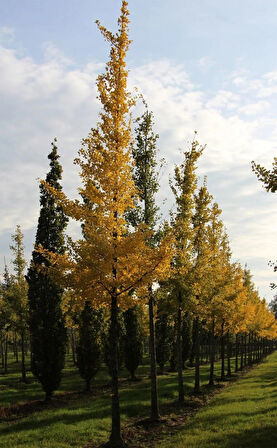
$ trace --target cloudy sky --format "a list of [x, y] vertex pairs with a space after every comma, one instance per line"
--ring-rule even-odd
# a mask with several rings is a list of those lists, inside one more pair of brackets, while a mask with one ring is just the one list
[[[277, 67], [276, 52], [277, 30], [277, 0], [197, 0], [130, 0], [132, 45], [128, 57], [128, 66], [130, 70], [130, 87], [136, 86], [145, 97], [154, 114], [161, 156], [166, 158], [167, 166], [162, 174], [159, 201], [164, 211], [172, 207], [173, 202], [168, 185], [168, 177], [176, 163], [181, 163], [182, 155], [197, 129], [199, 143], [207, 145], [199, 165], [199, 176], [208, 175], [208, 188], [223, 211], [223, 219], [230, 237], [234, 260], [248, 264], [261, 295], [271, 300], [273, 294], [268, 285], [275, 278], [267, 262], [277, 257], [277, 206], [274, 194], [266, 193], [251, 171], [251, 159], [270, 167], [277, 150]], [[96, 122], [99, 106], [96, 98], [95, 81], [97, 74], [102, 71], [108, 55], [108, 48], [94, 24], [95, 18], [114, 31], [120, 7], [120, 0], [49, 0], [45, 2], [37, 0], [10, 0], [0, 2], [0, 147], [1, 154], [0, 197], [0, 268], [2, 272], [4, 255], [9, 260], [10, 236], [17, 224], [21, 225], [25, 235], [26, 253], [28, 257], [32, 248], [39, 210], [38, 179], [44, 177], [48, 169], [47, 156], [52, 138], [57, 137], [64, 171], [63, 187], [71, 197], [75, 197], [79, 178], [72, 162], [82, 139]]]

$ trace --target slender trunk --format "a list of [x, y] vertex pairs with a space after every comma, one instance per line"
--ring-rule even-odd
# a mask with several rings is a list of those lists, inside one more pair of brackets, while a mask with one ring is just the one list
[[169, 363], [170, 363], [170, 371], [175, 372], [176, 372], [177, 358], [178, 354], [177, 353], [177, 336], [176, 338], [177, 330], [177, 318], [178, 317], [174, 318], [174, 323], [172, 339], [171, 352]]
[[213, 318], [212, 325], [211, 333], [210, 356], [210, 372], [209, 381], [209, 385], [213, 386], [214, 384], [214, 369], [215, 351], [215, 346], [214, 333], [215, 325], [215, 321]]
[[249, 332], [248, 339], [248, 365], [251, 365], [252, 363], [252, 346], [253, 348], [252, 341], [252, 337], [250, 333]]
[[5, 365], [5, 361], [4, 350], [4, 342], [2, 338], [1, 343], [1, 365], [4, 370]]
[[227, 376], [230, 377], [231, 375], [231, 349], [230, 334], [228, 330], [227, 337]]
[[25, 348], [24, 344], [25, 340], [25, 333], [23, 329], [21, 332], [21, 365], [22, 381], [26, 383], [26, 376], [25, 359]]
[[15, 362], [18, 363], [18, 356], [17, 341], [17, 335], [15, 331], [14, 330], [13, 341], [13, 350], [14, 354]]
[[5, 342], [5, 346], [4, 363], [4, 373], [7, 374], [8, 372], [8, 335], [6, 335]]
[[109, 443], [110, 448], [123, 448], [124, 444], [121, 435], [120, 412], [120, 408], [118, 386], [118, 317], [117, 298], [116, 294], [111, 297], [111, 336], [112, 370], [112, 428]]
[[45, 400], [43, 400], [47, 403], [49, 403], [52, 399], [53, 392], [51, 391], [46, 391], [45, 394]]
[[245, 332], [244, 341], [244, 364], [246, 367], [247, 363], [247, 335]]
[[182, 349], [182, 340], [181, 333], [182, 323], [181, 302], [181, 294], [179, 294], [179, 301], [177, 317], [177, 350], [178, 358], [177, 356], [178, 366], [178, 402], [181, 404], [185, 403], [184, 402], [184, 395], [183, 374], [183, 370]]
[[157, 376], [156, 369], [156, 348], [155, 339], [154, 316], [154, 300], [152, 294], [152, 289], [150, 285], [149, 290], [150, 295], [149, 298], [149, 321], [150, 339], [149, 343], [150, 353], [151, 375], [151, 420], [156, 421], [160, 418], [159, 414], [158, 397]]
[[91, 390], [91, 379], [86, 379], [86, 387], [85, 391], [88, 392], [92, 391]]
[[16, 363], [20, 362], [19, 361], [18, 350], [17, 337], [15, 340], [15, 355]]
[[72, 356], [72, 360], [74, 365], [76, 365], [76, 357], [75, 340], [75, 333], [73, 328], [71, 328], [71, 342]]
[[196, 317], [195, 322], [195, 378], [194, 393], [199, 393], [200, 391], [200, 356], [199, 337], [199, 319], [200, 318]]
[[196, 323], [195, 319], [193, 319], [193, 323], [192, 336], [192, 344], [190, 356], [189, 362], [189, 366], [193, 366], [195, 358], [195, 327]]
[[239, 344], [238, 333], [236, 333], [235, 346], [235, 372], [238, 372], [238, 360]]
[[243, 334], [241, 334], [240, 339], [240, 370], [243, 370]]
[[224, 320], [221, 325], [221, 380], [224, 380], [225, 378], [225, 349], [224, 332]]

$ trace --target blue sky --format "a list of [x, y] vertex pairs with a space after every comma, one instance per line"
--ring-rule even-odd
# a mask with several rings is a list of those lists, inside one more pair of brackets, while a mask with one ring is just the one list
[[[234, 259], [248, 264], [261, 293], [269, 300], [274, 296], [268, 285], [275, 277], [266, 263], [277, 256], [277, 242], [275, 226], [277, 212], [275, 196], [264, 191], [251, 171], [250, 163], [253, 159], [269, 166], [276, 152], [277, 140], [276, 108], [277, 104], [277, 65], [276, 56], [277, 26], [277, 6], [275, 0], [230, 1], [224, 0], [201, 0], [194, 2], [183, 0], [129, 0], [132, 45], [128, 57], [128, 67], [130, 71], [130, 87], [136, 86], [144, 95], [154, 113], [161, 154], [167, 161], [158, 198], [163, 210], [170, 208], [173, 202], [168, 187], [168, 178], [175, 164], [182, 160], [182, 154], [197, 128], [200, 144], [208, 144], [199, 166], [200, 176], [208, 174], [208, 187], [223, 211], [223, 218], [230, 236]], [[38, 178], [45, 175], [51, 140], [57, 135], [64, 168], [64, 186], [67, 193], [75, 197], [78, 177], [72, 162], [82, 139], [96, 122], [98, 109], [94, 80], [108, 57], [108, 48], [93, 22], [98, 18], [107, 28], [115, 29], [121, 3], [117, 0], [88, 1], [66, 0], [47, 1], [29, 0], [0, 1], [0, 118], [1, 184], [0, 257], [9, 256], [10, 235], [17, 224], [21, 224], [25, 234], [26, 253], [30, 255], [38, 214]]]

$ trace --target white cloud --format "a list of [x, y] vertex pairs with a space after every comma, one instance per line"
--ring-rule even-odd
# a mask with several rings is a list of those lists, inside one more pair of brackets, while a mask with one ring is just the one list
[[57, 62], [64, 65], [69, 65], [73, 63], [73, 61], [65, 56], [51, 41], [49, 41], [44, 43], [43, 47], [44, 51], [44, 56], [46, 60], [46, 61]]
[[246, 104], [246, 105], [239, 108], [239, 112], [240, 112], [246, 115], [256, 115], [261, 113], [265, 111], [270, 108], [270, 103], [266, 101], [257, 101], [259, 102]]
[[207, 70], [213, 66], [214, 65], [214, 61], [211, 58], [206, 56], [207, 57], [203, 57], [199, 59], [199, 64], [200, 68], [206, 71]]
[[243, 86], [245, 84], [246, 80], [247, 79], [241, 76], [237, 76], [233, 78], [233, 83], [237, 86], [241, 86], [241, 85]]
[[14, 40], [15, 34], [14, 29], [10, 27], [5, 26], [1, 26], [3, 27], [0, 27], [0, 43], [5, 44], [10, 43]]
[[[130, 73], [130, 86], [136, 86], [144, 95], [154, 114], [161, 152], [169, 164], [163, 175], [159, 201], [167, 200], [165, 208], [170, 207], [173, 202], [168, 185], [168, 174], [172, 173], [174, 164], [182, 161], [182, 151], [187, 148], [187, 142], [193, 138], [193, 132], [197, 129], [200, 143], [207, 143], [207, 147], [199, 164], [199, 172], [202, 176], [208, 172], [208, 186], [223, 211], [223, 217], [228, 227], [235, 257], [249, 264], [255, 275], [255, 279], [264, 289], [265, 275], [259, 273], [263, 261], [264, 271], [268, 259], [277, 254], [276, 232], [272, 222], [276, 221], [275, 200], [273, 196], [262, 191], [262, 187], [251, 172], [250, 161], [255, 160], [270, 165], [276, 152], [277, 140], [277, 124], [273, 116], [273, 107], [269, 102], [256, 100], [264, 88], [275, 88], [275, 72], [266, 74], [260, 79], [250, 80], [245, 73], [232, 76], [229, 88], [221, 89], [208, 96], [199, 86], [195, 86], [190, 77], [181, 65], [175, 65], [166, 60], [160, 60], [132, 69]], [[0, 90], [1, 98], [0, 113], [1, 189], [0, 206], [2, 213], [0, 224], [0, 244], [3, 255], [8, 252], [9, 236], [17, 224], [21, 224], [30, 241], [36, 225], [38, 210], [38, 186], [37, 177], [43, 177], [48, 169], [47, 155], [50, 150], [50, 141], [57, 135], [64, 172], [64, 186], [67, 193], [74, 196], [78, 182], [77, 169], [72, 164], [82, 139], [96, 122], [99, 105], [96, 99], [95, 78], [102, 69], [102, 64], [92, 62], [85, 67], [77, 68], [52, 45], [47, 44], [45, 61], [36, 63], [32, 58], [20, 55], [13, 49], [0, 46]]]
[[236, 94], [231, 91], [221, 90], [215, 95], [216, 96], [206, 103], [206, 107], [208, 108], [215, 109], [219, 109], [226, 108], [227, 110], [231, 110], [235, 109], [238, 105], [239, 99], [239, 95]]

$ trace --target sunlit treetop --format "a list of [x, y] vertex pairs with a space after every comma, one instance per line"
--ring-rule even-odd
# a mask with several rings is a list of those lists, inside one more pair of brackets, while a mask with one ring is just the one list
[[102, 108], [97, 125], [84, 140], [74, 164], [79, 165], [82, 185], [79, 189], [81, 199], [73, 201], [67, 198], [65, 194], [48, 185], [44, 184], [62, 207], [66, 215], [81, 222], [84, 238], [74, 242], [68, 239], [68, 250], [66, 255], [48, 254], [59, 278], [63, 285], [76, 291], [76, 298], [92, 301], [95, 306], [109, 303], [111, 296], [117, 296], [121, 307], [128, 307], [136, 296], [129, 294], [134, 290], [163, 276], [168, 267], [171, 254], [171, 245], [169, 235], [155, 250], [146, 244], [151, 235], [151, 230], [144, 224], [139, 225], [133, 232], [129, 232], [125, 217], [127, 211], [134, 206], [139, 195], [132, 176], [131, 152], [133, 143], [131, 131], [130, 109], [136, 103], [127, 89], [127, 72], [125, 58], [130, 42], [128, 38], [128, 15], [127, 2], [123, 1], [117, 31], [114, 35], [97, 21], [98, 28], [110, 45], [110, 57], [104, 73], [98, 76], [97, 85]]

